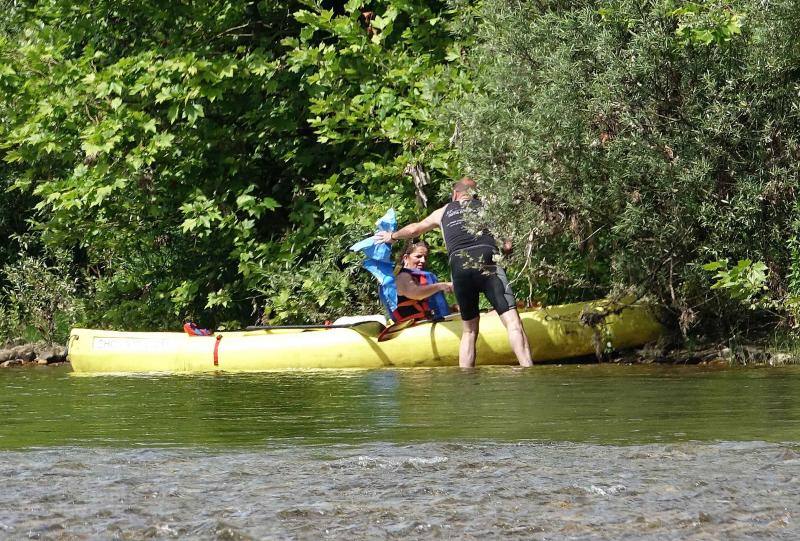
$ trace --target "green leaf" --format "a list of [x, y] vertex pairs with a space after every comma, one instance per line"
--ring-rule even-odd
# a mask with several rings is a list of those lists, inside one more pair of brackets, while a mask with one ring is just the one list
[[192, 103], [187, 106], [185, 110], [185, 115], [190, 124], [194, 124], [198, 117], [204, 117], [204, 110], [202, 105], [197, 103]]
[[348, 0], [345, 6], [345, 12], [350, 13], [354, 13], [360, 10], [364, 4], [364, 0]]
[[157, 124], [156, 120], [153, 118], [148, 121], [142, 125], [142, 130], [146, 133], [150, 132], [154, 133], [158, 132], [156, 128]]
[[177, 103], [173, 103], [169, 108], [168, 110], [167, 117], [170, 123], [174, 123], [177, 117], [179, 112], [179, 108]]
[[155, 135], [152, 139], [152, 141], [156, 148], [159, 149], [169, 148], [176, 136], [166, 132], [162, 132]]
[[186, 218], [182, 223], [181, 228], [183, 232], [188, 232], [192, 231], [197, 228], [198, 224], [197, 219], [193, 218]]
[[717, 261], [711, 262], [702, 266], [703, 269], [707, 271], [715, 271], [721, 268], [726, 268], [728, 264], [727, 260], [721, 260]]

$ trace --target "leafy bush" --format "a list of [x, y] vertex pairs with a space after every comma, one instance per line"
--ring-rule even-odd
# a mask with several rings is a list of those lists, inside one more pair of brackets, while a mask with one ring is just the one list
[[768, 289], [766, 285], [767, 279], [767, 266], [761, 262], [753, 262], [749, 260], [741, 260], [734, 266], [730, 268], [728, 260], [722, 260], [709, 263], [703, 266], [703, 269], [712, 272], [717, 272], [714, 276], [715, 281], [710, 289], [724, 289], [731, 298], [749, 304], [752, 309], [758, 305], [759, 297]]
[[18, 318], [18, 314], [14, 311], [8, 308], [0, 301], [0, 348], [5, 344], [10, 343], [22, 336], [24, 330], [20, 324]]
[[13, 265], [5, 265], [0, 272], [8, 287], [0, 298], [0, 336], [6, 340], [14, 338], [26, 338], [30, 340], [42, 340], [52, 343], [65, 343], [72, 325], [78, 320], [81, 313], [81, 304], [77, 297], [77, 280], [68, 276], [71, 260], [64, 251], [57, 251], [48, 257], [21, 255]]

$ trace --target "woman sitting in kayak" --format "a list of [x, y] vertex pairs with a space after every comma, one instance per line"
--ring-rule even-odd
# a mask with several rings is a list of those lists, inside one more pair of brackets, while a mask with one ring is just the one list
[[400, 262], [402, 266], [395, 279], [397, 290], [397, 308], [391, 315], [395, 323], [410, 320], [433, 319], [440, 319], [449, 314], [450, 310], [443, 294], [447, 292], [452, 292], [452, 282], [438, 282], [434, 274], [425, 270], [429, 249], [428, 244], [421, 240], [416, 242], [410, 241], [406, 244], [405, 248], [400, 258]]

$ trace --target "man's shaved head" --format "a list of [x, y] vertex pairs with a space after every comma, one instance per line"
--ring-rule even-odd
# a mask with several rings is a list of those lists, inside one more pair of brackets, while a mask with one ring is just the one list
[[463, 177], [453, 185], [453, 191], [459, 193], [466, 193], [470, 191], [474, 191], [477, 187], [477, 183], [472, 179], [468, 177]]

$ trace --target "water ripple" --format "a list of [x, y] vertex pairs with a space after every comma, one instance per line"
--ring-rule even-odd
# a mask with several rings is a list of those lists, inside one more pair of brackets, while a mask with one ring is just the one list
[[540, 539], [796, 539], [800, 533], [797, 521], [800, 516], [800, 447], [794, 443], [732, 442], [602, 446], [587, 444], [523, 444], [458, 442], [402, 445], [374, 444], [269, 448], [240, 452], [193, 449], [160, 449], [130, 450], [65, 448], [0, 452], [0, 475], [6, 481], [0, 497], [0, 537], [50, 539], [138, 539], [142, 538], [227, 539], [479, 538]]

